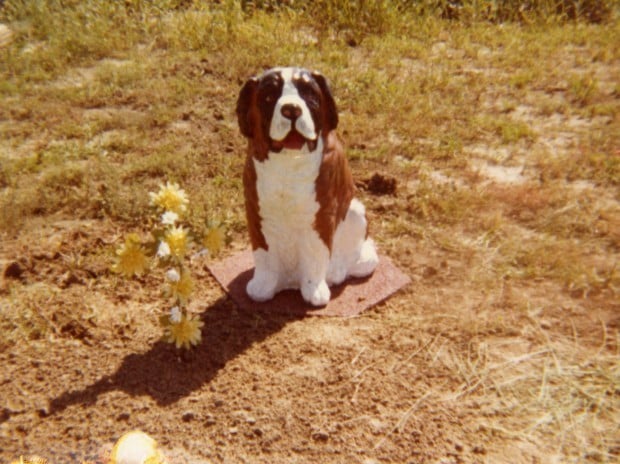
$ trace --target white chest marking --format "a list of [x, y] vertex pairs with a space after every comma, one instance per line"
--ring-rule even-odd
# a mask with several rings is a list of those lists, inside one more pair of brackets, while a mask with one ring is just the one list
[[316, 187], [315, 182], [318, 176], [322, 155], [319, 149], [312, 153], [294, 152], [284, 150], [279, 153], [270, 153], [269, 158], [261, 162], [254, 160], [257, 177], [257, 192], [258, 196], [262, 231], [271, 249], [270, 237], [275, 247], [284, 241], [294, 240], [296, 236], [283, 236], [300, 229], [311, 228], [319, 205], [316, 199]]
[[257, 177], [256, 183], [262, 232], [269, 248], [269, 254], [279, 262], [280, 274], [287, 281], [279, 283], [283, 287], [298, 285], [302, 255], [309, 252], [317, 253], [307, 248], [321, 247], [328, 253], [328, 249], [322, 242], [313, 226], [320, 206], [316, 198], [316, 182], [321, 164], [323, 146], [320, 142], [315, 152], [283, 150], [279, 153], [270, 153], [268, 159], [261, 162], [254, 160]]

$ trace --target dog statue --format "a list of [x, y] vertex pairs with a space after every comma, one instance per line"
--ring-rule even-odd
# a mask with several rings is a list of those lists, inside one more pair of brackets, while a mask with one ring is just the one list
[[246, 214], [255, 265], [254, 275], [245, 288], [249, 297], [258, 302], [267, 301], [282, 289], [300, 289], [304, 300], [314, 306], [325, 306], [330, 300], [330, 286], [339, 284], [349, 277], [366, 277], [375, 270], [379, 261], [374, 242], [368, 237], [364, 205], [354, 198], [355, 186], [341, 143], [335, 131], [338, 124], [338, 115], [334, 99], [323, 75], [300, 68], [281, 67], [270, 69], [259, 76], [250, 78], [241, 89], [236, 109], [240, 131], [249, 141], [243, 178]]

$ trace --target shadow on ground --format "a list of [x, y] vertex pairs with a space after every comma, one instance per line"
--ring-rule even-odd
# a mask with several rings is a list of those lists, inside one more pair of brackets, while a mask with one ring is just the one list
[[201, 316], [205, 323], [202, 334], [203, 342], [191, 352], [180, 355], [173, 345], [159, 341], [149, 351], [139, 354], [128, 354], [116, 372], [81, 390], [69, 391], [50, 401], [49, 414], [58, 413], [75, 404], [91, 405], [95, 403], [100, 395], [112, 391], [122, 391], [132, 396], [150, 396], [161, 406], [173, 404], [212, 380], [216, 375], [228, 362], [241, 354], [254, 344], [281, 330], [287, 323], [302, 318], [303, 315], [270, 314], [265, 312], [238, 311], [234, 305], [227, 297], [223, 297], [208, 308]]

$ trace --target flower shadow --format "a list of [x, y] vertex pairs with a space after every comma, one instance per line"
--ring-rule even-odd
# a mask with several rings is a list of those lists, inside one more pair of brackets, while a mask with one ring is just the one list
[[127, 355], [114, 373], [103, 377], [95, 383], [80, 390], [68, 391], [51, 400], [49, 406], [49, 414], [55, 414], [75, 404], [90, 405], [95, 404], [99, 396], [111, 391], [122, 391], [133, 397], [149, 395], [161, 406], [170, 405], [189, 395], [211, 381], [228, 362], [245, 352], [250, 346], [265, 339], [281, 330], [287, 323], [302, 318], [300, 314], [273, 314], [262, 311], [251, 312], [238, 310], [232, 301], [226, 297], [222, 297], [207, 309], [200, 317], [205, 323], [202, 332], [202, 343], [190, 351], [180, 351], [175, 349], [173, 345], [160, 341], [154, 344], [148, 352]]

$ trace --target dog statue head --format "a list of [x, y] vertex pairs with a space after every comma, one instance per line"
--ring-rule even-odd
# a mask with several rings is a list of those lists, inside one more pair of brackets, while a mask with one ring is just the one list
[[335, 102], [325, 77], [317, 72], [311, 72], [303, 68], [282, 67], [270, 69], [259, 76], [250, 78], [242, 88], [237, 103], [236, 111], [240, 129], [243, 135], [254, 142], [255, 150], [254, 156], [260, 159], [267, 157], [269, 151], [278, 153], [284, 150], [289, 150], [313, 152], [317, 147], [320, 138], [324, 137], [338, 126], [338, 115]]

